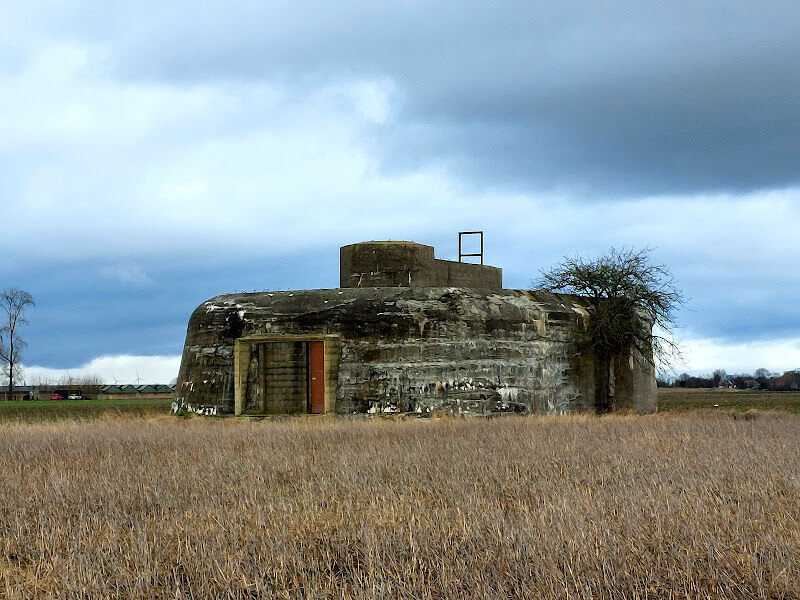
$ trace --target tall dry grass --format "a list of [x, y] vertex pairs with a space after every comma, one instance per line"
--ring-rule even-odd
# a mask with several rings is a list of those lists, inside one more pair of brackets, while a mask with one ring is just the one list
[[764, 414], [753, 420], [705, 414], [640, 417], [509, 418], [490, 421], [374, 422], [324, 420], [256, 422], [233, 420], [128, 419], [39, 425], [0, 424], [0, 598], [800, 598], [800, 417]]

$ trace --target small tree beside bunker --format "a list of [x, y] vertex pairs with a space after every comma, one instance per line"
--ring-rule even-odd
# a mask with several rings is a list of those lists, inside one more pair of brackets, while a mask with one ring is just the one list
[[615, 386], [614, 363], [619, 357], [630, 356], [632, 360], [646, 360], [653, 368], [656, 362], [668, 362], [680, 352], [670, 335], [676, 325], [674, 313], [684, 302], [683, 294], [674, 284], [673, 276], [665, 265], [651, 264], [650, 250], [612, 249], [605, 255], [594, 259], [566, 258], [549, 271], [543, 271], [537, 285], [552, 292], [575, 294], [587, 297], [594, 307], [575, 336], [579, 353], [593, 352], [597, 364], [595, 405], [598, 412], [607, 412], [615, 409]]

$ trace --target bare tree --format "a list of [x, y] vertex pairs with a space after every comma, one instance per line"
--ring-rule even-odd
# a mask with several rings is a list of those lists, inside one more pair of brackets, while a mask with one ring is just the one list
[[28, 380], [31, 386], [47, 386], [52, 385], [53, 381], [49, 376], [45, 375], [34, 375]]
[[14, 288], [7, 288], [0, 293], [0, 320], [0, 358], [3, 362], [8, 376], [8, 400], [13, 399], [13, 388], [15, 377], [15, 372], [22, 358], [22, 352], [26, 345], [19, 334], [20, 328], [28, 323], [25, 314], [26, 308], [35, 306], [34, 299], [28, 292]]
[[80, 384], [89, 386], [92, 385], [103, 385], [103, 380], [99, 375], [95, 374], [86, 374], [80, 378]]
[[718, 386], [723, 385], [727, 383], [729, 379], [727, 372], [723, 369], [718, 369], [714, 371], [712, 378], [714, 385]]
[[548, 271], [543, 271], [537, 284], [539, 288], [562, 293], [578, 294], [587, 297], [594, 307], [583, 328], [578, 333], [579, 350], [593, 352], [601, 364], [598, 409], [601, 413], [611, 408], [612, 386], [612, 356], [635, 350], [655, 366], [657, 360], [662, 365], [670, 363], [670, 358], [681, 355], [670, 334], [676, 325], [674, 313], [684, 302], [683, 294], [674, 284], [672, 274], [666, 266], [650, 263], [650, 249], [634, 250], [612, 248], [607, 254], [595, 259], [565, 258], [560, 264]]

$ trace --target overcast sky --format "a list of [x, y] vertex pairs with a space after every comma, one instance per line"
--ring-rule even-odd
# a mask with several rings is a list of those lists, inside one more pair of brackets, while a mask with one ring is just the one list
[[504, 268], [506, 287], [529, 287], [531, 279], [565, 255], [597, 255], [612, 246], [654, 247], [653, 258], [670, 266], [691, 302], [680, 315], [689, 371], [800, 368], [800, 5], [795, 1], [724, 1], [398, 2], [25, 2], [0, 0], [0, 256], [0, 286], [28, 289], [37, 301], [27, 333], [27, 374], [95, 371], [106, 379], [166, 381], [175, 377], [189, 314], [205, 298], [231, 291], [337, 286], [339, 245], [369, 239], [408, 239], [436, 246], [439, 258], [455, 258], [458, 229], [484, 229], [487, 262]]

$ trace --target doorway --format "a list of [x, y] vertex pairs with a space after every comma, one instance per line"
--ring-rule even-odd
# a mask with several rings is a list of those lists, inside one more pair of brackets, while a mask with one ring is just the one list
[[325, 413], [325, 347], [324, 341], [287, 339], [257, 341], [249, 343], [246, 352], [246, 376], [243, 388], [244, 393], [242, 411], [246, 414], [278, 414]]
[[336, 387], [341, 345], [340, 335], [285, 335], [255, 335], [236, 339], [234, 347], [234, 414], [290, 414], [327, 413], [335, 410]]

